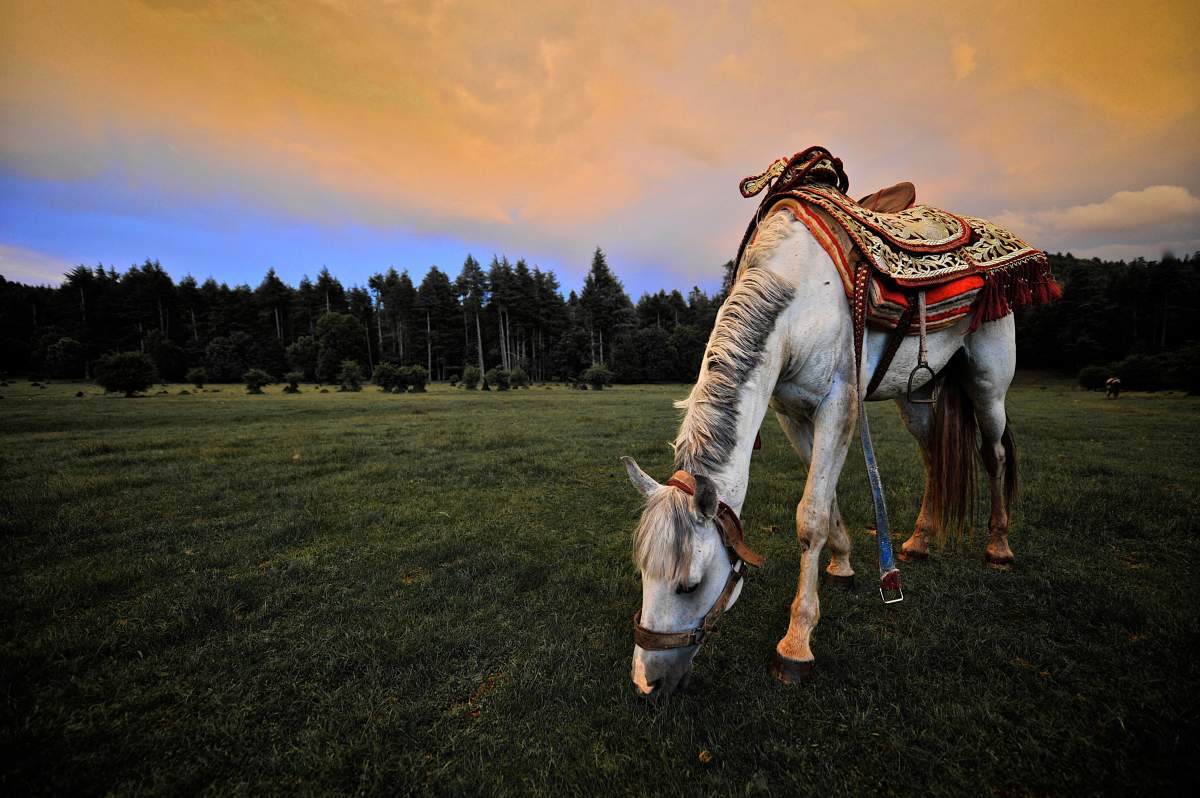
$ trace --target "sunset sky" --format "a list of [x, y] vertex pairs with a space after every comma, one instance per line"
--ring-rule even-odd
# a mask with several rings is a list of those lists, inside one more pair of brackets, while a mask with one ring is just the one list
[[659, 288], [715, 287], [756, 203], [738, 196], [738, 179], [811, 144], [823, 144], [844, 159], [855, 197], [904, 178], [917, 184], [919, 201], [1002, 222], [1040, 248], [1089, 256], [1151, 258], [1200, 250], [1200, 2], [850, 2], [842, 3], [452, 2], [227, 2], [168, 1], [0, 2], [0, 274], [11, 280], [54, 283], [75, 264], [118, 266], [158, 258], [171, 274], [255, 285], [269, 266], [291, 283], [326, 266], [349, 285], [392, 265], [418, 278], [434, 263], [454, 277], [468, 251], [485, 262], [497, 252], [557, 271], [565, 289], [577, 288], [598, 244], [633, 295]]

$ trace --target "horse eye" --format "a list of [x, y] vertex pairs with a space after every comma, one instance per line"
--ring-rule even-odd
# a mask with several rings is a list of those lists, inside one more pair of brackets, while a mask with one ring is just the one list
[[675, 589], [676, 594], [688, 594], [693, 592], [698, 586], [700, 582], [689, 586], [681, 585], [677, 586], [676, 591]]

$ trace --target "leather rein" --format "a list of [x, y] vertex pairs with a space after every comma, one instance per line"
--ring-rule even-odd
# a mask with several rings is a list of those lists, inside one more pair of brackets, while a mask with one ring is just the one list
[[[635, 644], [645, 650], [667, 650], [692, 646], [700, 646], [710, 638], [723, 614], [736, 587], [745, 576], [746, 565], [761, 566], [764, 561], [763, 557], [749, 548], [744, 539], [744, 530], [736, 512], [729, 505], [719, 501], [717, 513], [714, 520], [730, 559], [731, 569], [723, 589], [698, 626], [683, 632], [664, 632], [647, 629], [640, 624], [640, 610], [633, 615], [634, 636]], [[690, 496], [695, 496], [695, 478], [684, 471], [677, 471], [665, 484], [677, 488]]]

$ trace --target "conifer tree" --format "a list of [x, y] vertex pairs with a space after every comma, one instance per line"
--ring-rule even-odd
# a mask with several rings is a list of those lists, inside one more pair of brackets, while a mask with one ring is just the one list
[[619, 327], [632, 323], [635, 318], [632, 304], [621, 283], [610, 270], [604, 253], [598, 246], [594, 253], [591, 266], [579, 298], [579, 303], [593, 339], [593, 363], [605, 362], [605, 338], [611, 344]]
[[[479, 371], [486, 372], [483, 353], [483, 342], [480, 321], [480, 316], [488, 294], [488, 281], [478, 261], [468, 254], [455, 284], [457, 295], [461, 303], [464, 322], [464, 342], [468, 351], [472, 333], [474, 337], [474, 348]], [[464, 360], [469, 359], [469, 352], [464, 350]]]

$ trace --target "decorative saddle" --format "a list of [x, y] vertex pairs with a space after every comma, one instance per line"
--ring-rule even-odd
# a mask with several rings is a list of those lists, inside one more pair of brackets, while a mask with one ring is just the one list
[[1062, 294], [1051, 274], [1046, 255], [996, 224], [915, 203], [915, 187], [904, 182], [854, 201], [847, 194], [848, 180], [840, 160], [823, 147], [811, 147], [793, 156], [776, 160], [764, 172], [742, 179], [739, 188], [746, 198], [768, 189], [742, 240], [737, 261], [756, 234], [760, 222], [775, 210], [786, 210], [807, 226], [836, 264], [856, 316], [856, 327], [863, 323], [905, 334], [916, 334], [911, 325], [916, 293], [924, 291], [927, 330], [943, 329], [972, 313], [971, 331], [981, 323], [998, 319], [1021, 307], [1049, 302]]

